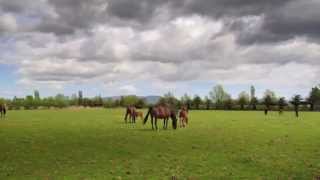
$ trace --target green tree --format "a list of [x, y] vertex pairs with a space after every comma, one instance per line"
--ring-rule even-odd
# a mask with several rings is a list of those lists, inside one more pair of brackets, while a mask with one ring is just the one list
[[277, 96], [276, 96], [275, 92], [268, 89], [264, 92], [264, 97], [269, 96], [271, 99], [272, 104], [276, 103], [278, 100]]
[[294, 109], [295, 111], [296, 117], [299, 117], [299, 107], [302, 103], [302, 99], [301, 95], [294, 95], [292, 98], [290, 103], [293, 105], [294, 105]]
[[263, 101], [264, 104], [266, 108], [266, 112], [267, 110], [268, 112], [273, 104], [273, 101], [271, 96], [267, 94], [264, 98]]
[[186, 105], [188, 109], [191, 109], [192, 101], [191, 97], [187, 94], [184, 94], [181, 98], [181, 103], [182, 105]]
[[131, 96], [127, 96], [121, 97], [121, 105], [124, 107], [130, 106], [134, 106], [138, 103], [139, 99], [138, 97], [134, 95], [129, 95]]
[[244, 110], [244, 106], [248, 104], [249, 102], [249, 96], [247, 92], [244, 91], [239, 94], [238, 102], [241, 108], [241, 110]]
[[115, 103], [115, 101], [114, 101], [110, 98], [108, 98], [108, 99], [104, 101], [104, 105], [102, 105], [106, 108], [112, 108], [117, 107]]
[[24, 99], [22, 98], [17, 98], [15, 95], [14, 97], [11, 104], [12, 108], [13, 109], [18, 110], [22, 107], [24, 106]]
[[234, 104], [234, 102], [231, 97], [229, 98], [228, 99], [224, 101], [224, 108], [228, 110], [231, 110]]
[[163, 105], [168, 105], [172, 107], [177, 107], [179, 104], [179, 100], [175, 98], [175, 96], [170, 92], [166, 93], [163, 97], [162, 96], [159, 100], [158, 104]]
[[68, 98], [62, 94], [57, 94], [55, 97], [54, 102], [55, 100], [55, 107], [62, 108], [64, 108], [70, 105], [68, 103]]
[[318, 87], [314, 87], [309, 94], [309, 98], [308, 96], [307, 101], [310, 106], [310, 110], [313, 111], [314, 111], [315, 107], [315, 105], [316, 105], [320, 104], [320, 88]]
[[276, 95], [273, 91], [269, 90], [266, 90], [264, 94], [263, 102], [266, 107], [266, 111], [269, 111], [270, 110], [272, 105], [276, 104], [277, 100], [278, 102]]
[[117, 99], [115, 100], [114, 101], [114, 107], [120, 107], [121, 105], [120, 101], [121, 100]]
[[49, 101], [48, 98], [43, 98], [42, 101], [42, 106], [49, 109], [50, 107]]
[[72, 94], [71, 98], [70, 99], [70, 104], [71, 106], [75, 106], [78, 105], [79, 100], [78, 99], [77, 95], [76, 94]]
[[102, 100], [101, 96], [97, 96], [93, 98], [92, 101], [92, 106], [97, 107], [102, 107], [103, 105], [103, 98]]
[[136, 107], [141, 108], [142, 108], [146, 107], [146, 103], [145, 99], [141, 98], [139, 98], [136, 104]]
[[286, 101], [284, 97], [281, 97], [278, 102], [279, 112], [281, 115], [283, 111], [285, 106], [287, 105]]
[[210, 97], [215, 104], [217, 109], [223, 106], [223, 102], [229, 99], [230, 97], [230, 96], [224, 89], [222, 85], [216, 85], [209, 93]]
[[206, 96], [204, 101], [205, 101], [206, 108], [207, 110], [211, 109], [212, 102], [210, 98], [207, 97], [209, 96]]
[[250, 101], [250, 104], [253, 110], [257, 110], [257, 105], [259, 102], [257, 98], [256, 97], [252, 97]]
[[33, 108], [34, 104], [34, 100], [33, 96], [29, 95], [27, 96], [26, 97], [24, 103], [25, 110], [26, 108], [28, 110]]
[[201, 103], [202, 105], [202, 100], [200, 96], [196, 95], [193, 100], [192, 103], [197, 110], [201, 109], [200, 108]]

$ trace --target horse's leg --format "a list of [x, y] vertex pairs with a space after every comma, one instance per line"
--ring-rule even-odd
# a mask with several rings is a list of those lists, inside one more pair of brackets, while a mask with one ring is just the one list
[[158, 130], [157, 123], [157, 117], [155, 117], [155, 126], [156, 130]]
[[165, 119], [163, 119], [163, 129], [165, 129]]
[[163, 119], [164, 123], [164, 129], [166, 129], [167, 123], [167, 118], [165, 118]]
[[168, 124], [169, 118], [168, 116], [166, 119], [166, 130], [168, 128]]
[[133, 122], [135, 125], [136, 120], [136, 116], [134, 114], [133, 118]]
[[151, 114], [151, 118], [152, 130], [154, 130], [153, 121], [153, 116]]
[[183, 129], [185, 127], [186, 121], [185, 117], [183, 117], [182, 122]]
[[181, 129], [184, 125], [184, 118], [182, 116], [180, 120], [181, 120]]
[[186, 125], [188, 125], [188, 117], [186, 117]]

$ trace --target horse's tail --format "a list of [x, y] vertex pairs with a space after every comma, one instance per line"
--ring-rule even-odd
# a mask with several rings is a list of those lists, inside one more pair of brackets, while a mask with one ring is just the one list
[[145, 118], [144, 119], [143, 123], [144, 125], [147, 121], [150, 113], [151, 113], [152, 109], [152, 107], [149, 107], [148, 113], [147, 113]]

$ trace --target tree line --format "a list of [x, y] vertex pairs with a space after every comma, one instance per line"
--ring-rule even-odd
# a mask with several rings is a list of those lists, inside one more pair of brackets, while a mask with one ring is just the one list
[[[300, 95], [295, 95], [290, 99], [286, 99], [283, 97], [277, 97], [275, 92], [270, 90], [266, 90], [262, 98], [257, 98], [255, 87], [251, 85], [250, 92], [245, 92], [247, 91], [240, 92], [237, 98], [232, 98], [230, 94], [224, 89], [222, 85], [215, 85], [206, 97], [200, 97], [199, 95], [189, 96], [188, 94], [184, 94], [181, 98], [177, 98], [170, 92], [161, 97], [157, 103], [158, 104], [168, 104], [176, 107], [187, 106], [188, 109], [201, 110], [209, 110], [213, 109], [218, 110], [278, 110], [282, 111], [287, 110], [294, 110], [298, 109], [311, 111], [320, 110], [320, 87], [318, 86], [312, 88], [308, 96], [304, 98]], [[133, 95], [129, 96], [122, 96], [119, 98], [114, 99], [110, 98], [102, 98], [100, 95], [92, 98], [84, 97], [82, 90], [70, 97], [58, 93], [57, 96], [41, 98], [39, 91], [35, 90], [33, 95], [29, 95], [23, 98], [14, 97], [13, 99], [0, 99], [3, 102], [7, 104], [8, 108], [13, 110], [24, 109], [55, 108], [63, 108], [72, 106], [89, 107], [102, 107], [109, 108], [126, 107], [130, 105], [134, 105], [138, 108], [144, 108], [150, 106], [144, 98]]]
[[108, 98], [105, 99], [100, 96], [90, 98], [88, 97], [84, 97], [82, 90], [75, 94], [70, 97], [62, 94], [58, 94], [54, 96], [41, 98], [39, 90], [35, 90], [33, 95], [28, 95], [22, 98], [20, 97], [16, 97], [9, 99], [0, 98], [0, 103], [5, 103], [9, 110], [19, 110], [23, 109], [27, 110], [40, 109], [59, 108], [76, 107], [103, 107], [107, 108], [124, 107], [131, 105], [134, 105], [141, 108], [147, 107], [146, 103], [144, 99], [133, 95], [131, 96], [123, 96], [119, 99], [115, 100]]
[[179, 107], [183, 105], [190, 109], [199, 110], [203, 109], [209, 110], [213, 109], [218, 110], [265, 110], [267, 114], [267, 112], [271, 110], [277, 110], [281, 111], [290, 110], [295, 110], [296, 112], [299, 110], [311, 111], [320, 110], [320, 87], [318, 86], [312, 88], [308, 96], [304, 98], [300, 95], [296, 94], [289, 99], [288, 100], [284, 97], [278, 97], [275, 92], [267, 89], [264, 93], [262, 98], [259, 99], [256, 95], [256, 91], [254, 86], [251, 86], [249, 93], [245, 91], [239, 93], [238, 98], [232, 98], [230, 94], [224, 89], [222, 85], [216, 85], [209, 93], [208, 95], [203, 98], [197, 95], [192, 97], [186, 94], [179, 99], [175, 98], [172, 93], [168, 93], [163, 96], [159, 101], [160, 104], [170, 104]]

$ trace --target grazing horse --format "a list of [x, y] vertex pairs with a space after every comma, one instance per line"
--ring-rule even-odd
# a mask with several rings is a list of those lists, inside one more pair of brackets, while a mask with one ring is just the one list
[[176, 112], [168, 107], [169, 106], [158, 105], [160, 106], [153, 107], [149, 107], [149, 109], [147, 114], [145, 118], [143, 123], [145, 124], [147, 121], [150, 114], [151, 118], [152, 129], [154, 129], [154, 124], [156, 130], [158, 129], [157, 122], [158, 119], [162, 119], [164, 120], [164, 124], [163, 128], [166, 129], [167, 129], [168, 123], [169, 118], [171, 118], [172, 122], [172, 126], [174, 130], [175, 129], [177, 128], [177, 123]]
[[188, 123], [188, 111], [186, 107], [182, 107], [179, 114], [179, 121], [180, 127], [186, 127], [186, 126]]
[[6, 113], [6, 105], [4, 104], [0, 104], [0, 108], [1, 118], [5, 117]]
[[135, 123], [136, 118], [137, 114], [136, 116], [137, 113], [136, 108], [133, 106], [128, 106], [126, 110], [125, 118], [124, 119], [126, 124], [127, 122], [128, 116], [129, 114], [129, 123]]

